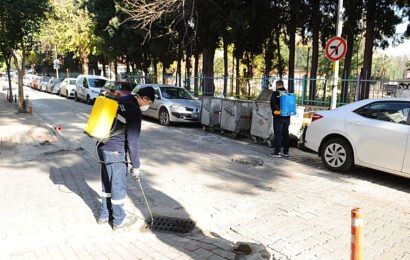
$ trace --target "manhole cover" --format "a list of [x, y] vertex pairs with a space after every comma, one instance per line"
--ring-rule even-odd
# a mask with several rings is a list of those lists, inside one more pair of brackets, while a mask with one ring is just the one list
[[248, 158], [232, 158], [232, 162], [238, 163], [244, 165], [251, 165], [256, 167], [257, 166], [263, 166], [264, 162], [264, 161], [258, 158], [250, 157], [246, 157]]
[[152, 225], [150, 225], [150, 229], [164, 232], [185, 233], [187, 233], [191, 232], [195, 228], [195, 224], [192, 220], [188, 219], [169, 217], [155, 217], [154, 216]]

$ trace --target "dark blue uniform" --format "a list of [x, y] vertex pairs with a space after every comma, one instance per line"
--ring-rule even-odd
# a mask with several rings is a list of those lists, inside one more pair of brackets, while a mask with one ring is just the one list
[[[272, 97], [271, 95], [270, 103], [272, 111], [273, 119], [273, 125], [275, 142], [274, 155], [278, 155], [282, 153], [288, 155], [290, 144], [289, 132], [290, 120], [290, 116], [285, 116], [275, 115], [274, 112], [276, 110], [280, 110], [280, 92], [287, 92], [287, 90], [282, 87], [273, 92]], [[283, 146], [283, 152], [281, 150]]]
[[100, 220], [107, 220], [112, 214], [114, 227], [121, 224], [125, 217], [125, 213], [123, 208], [126, 195], [126, 178], [127, 174], [126, 153], [128, 152], [133, 168], [140, 168], [139, 140], [141, 128], [142, 114], [138, 103], [134, 95], [129, 95], [121, 98], [118, 102], [119, 104], [117, 119], [112, 130], [111, 135], [105, 143], [99, 147], [100, 160], [103, 161], [101, 169], [102, 189], [102, 203], [100, 211]]

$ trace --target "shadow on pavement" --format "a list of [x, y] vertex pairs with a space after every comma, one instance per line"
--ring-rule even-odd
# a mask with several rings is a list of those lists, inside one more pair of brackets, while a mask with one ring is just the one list
[[[81, 162], [77, 163], [74, 163], [70, 166], [51, 166], [49, 172], [49, 177], [53, 184], [58, 185], [58, 189], [62, 192], [69, 192], [64, 190], [65, 186], [70, 192], [75, 194], [80, 197], [89, 208], [97, 221], [99, 214], [99, 210], [100, 204], [99, 200], [100, 196], [89, 186], [85, 179], [86, 175], [95, 171], [95, 169], [91, 169], [83, 165], [79, 165]], [[60, 164], [58, 162], [70, 157], [70, 151], [65, 153], [61, 156], [53, 156], [53, 161], [56, 165]], [[93, 173], [98, 176], [97, 173]]]
[[[235, 254], [235, 243], [220, 236], [217, 233], [211, 232], [207, 234], [196, 226], [190, 233], [179, 233], [164, 231], [152, 230], [146, 224], [145, 230], [153, 233], [161, 241], [165, 244], [195, 259], [212, 259], [213, 256], [217, 259], [240, 259], [241, 254]], [[191, 219], [190, 215], [180, 203], [166, 194], [152, 187], [152, 184], [148, 181], [142, 179], [141, 183], [154, 217], [172, 217], [195, 222], [195, 220]], [[132, 180], [132, 184], [128, 183], [128, 194], [135, 206], [144, 215], [145, 223], [151, 223], [151, 218], [140, 188], [136, 181]], [[245, 243], [251, 245], [252, 250], [256, 250], [254, 259], [264, 259], [257, 256], [260, 250], [265, 256], [269, 255], [264, 245], [252, 243]]]

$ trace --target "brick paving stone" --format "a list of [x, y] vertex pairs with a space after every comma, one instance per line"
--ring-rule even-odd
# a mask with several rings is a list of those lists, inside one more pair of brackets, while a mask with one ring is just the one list
[[193, 252], [199, 256], [199, 257], [203, 257], [206, 258], [212, 255], [213, 254], [209, 251], [202, 248], [200, 248], [196, 250]]
[[207, 258], [210, 260], [226, 260], [226, 258], [221, 257], [218, 255], [212, 255]]
[[212, 254], [213, 253], [227, 259], [235, 259], [235, 255], [232, 251], [228, 251], [222, 250], [218, 248], [219, 249], [216, 249], [212, 250]]
[[76, 257], [76, 256], [69, 244], [61, 244], [63, 245], [59, 245], [59, 248], [65, 259], [75, 259]]

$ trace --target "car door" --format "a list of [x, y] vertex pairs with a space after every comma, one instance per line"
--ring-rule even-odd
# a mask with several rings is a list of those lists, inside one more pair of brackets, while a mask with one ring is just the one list
[[403, 162], [409, 130], [409, 126], [407, 122], [407, 118], [410, 107], [410, 102], [398, 101], [378, 101], [366, 105], [346, 115], [346, 130], [353, 143], [358, 160], [364, 164], [371, 165], [397, 171], [402, 171]]
[[83, 79], [81, 90], [81, 95], [82, 99], [84, 99], [85, 100], [87, 95], [88, 89], [89, 88], [87, 79], [85, 76]]
[[158, 118], [158, 113], [159, 105], [161, 101], [160, 100], [160, 90], [158, 86], [153, 85], [152, 87], [154, 88], [155, 93], [157, 96], [153, 103], [154, 104], [151, 104], [148, 110], [142, 113], [144, 114], [144, 115], [155, 118]]
[[404, 173], [410, 174], [410, 110], [408, 110], [407, 121], [408, 126], [409, 124], [409, 131], [407, 137], [405, 156], [404, 157], [402, 171]]

